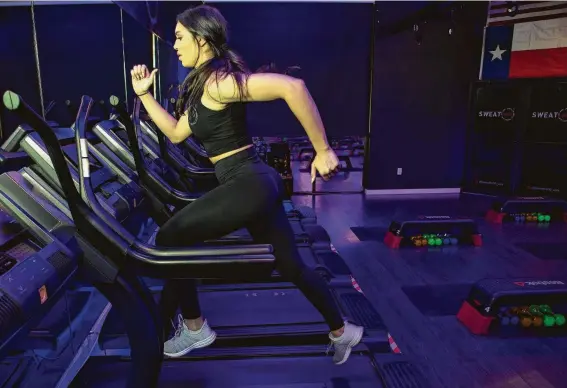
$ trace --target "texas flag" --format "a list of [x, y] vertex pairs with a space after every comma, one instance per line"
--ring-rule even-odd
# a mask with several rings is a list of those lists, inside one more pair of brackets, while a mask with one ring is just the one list
[[567, 77], [567, 18], [565, 2], [555, 2], [552, 11], [543, 6], [547, 3], [525, 3], [511, 13], [510, 8], [504, 9], [497, 5], [493, 6], [491, 1], [491, 13], [485, 33], [481, 78], [487, 80], [493, 79], [524, 78]]

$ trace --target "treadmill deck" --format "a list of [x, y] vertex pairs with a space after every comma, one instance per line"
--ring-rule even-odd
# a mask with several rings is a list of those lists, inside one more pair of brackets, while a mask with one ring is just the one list
[[[169, 388], [185, 387], [198, 388], [380, 388], [426, 388], [430, 386], [417, 367], [399, 355], [386, 354], [380, 355], [358, 354], [353, 352], [348, 362], [339, 366], [335, 366], [330, 355], [292, 355], [288, 356], [218, 360], [194, 360], [180, 359], [164, 361], [158, 387]], [[102, 358], [93, 358], [87, 364], [69, 387], [114, 388], [124, 387], [129, 362]]]

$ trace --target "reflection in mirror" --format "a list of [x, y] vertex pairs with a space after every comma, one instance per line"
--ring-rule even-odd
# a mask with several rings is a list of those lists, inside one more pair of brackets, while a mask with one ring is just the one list
[[[178, 61], [173, 49], [176, 16], [187, 8], [201, 4], [203, 2], [172, 2], [140, 1], [136, 2], [126, 1], [113, 1], [123, 12], [125, 33], [124, 42], [127, 72], [127, 84], [130, 85], [129, 70], [136, 64], [145, 64], [150, 68], [157, 68], [161, 71], [157, 73], [154, 95], [161, 102], [168, 101], [171, 106], [171, 97], [175, 98], [178, 83]], [[136, 28], [132, 28], [129, 24], [137, 24]]]
[[[330, 183], [318, 179], [315, 186], [311, 185], [310, 166], [314, 153], [304, 132], [283, 101], [260, 104], [251, 104], [248, 108], [248, 126], [260, 154], [265, 155], [266, 162], [274, 166], [290, 184], [290, 192], [299, 193], [325, 192], [352, 193], [362, 193], [362, 170], [364, 158], [366, 125], [365, 108], [359, 108], [368, 104], [366, 44], [351, 46], [342, 38], [336, 40], [337, 44], [332, 46], [320, 44], [320, 31], [333, 31], [344, 21], [340, 13], [330, 6], [320, 13], [316, 23], [298, 23], [292, 31], [281, 27], [286, 24], [281, 15], [296, 15], [299, 19], [313, 9], [313, 5], [305, 4], [292, 6], [273, 3], [214, 3], [230, 24], [230, 46], [243, 56], [253, 70], [272, 62], [282, 73], [289, 69], [292, 76], [304, 79], [317, 103], [326, 125], [330, 142], [340, 160], [342, 170]], [[129, 70], [135, 63], [145, 63], [150, 67], [159, 69], [153, 94], [168, 111], [173, 112], [179, 86], [190, 70], [181, 67], [173, 49], [174, 31], [177, 15], [189, 7], [200, 5], [201, 2], [132, 2], [117, 1], [118, 5], [123, 8], [124, 18], [137, 22], [140, 33], [134, 33], [132, 39], [125, 35], [126, 55]], [[344, 77], [334, 78], [333, 72], [342, 72], [343, 67], [340, 61], [330, 59], [341, 57], [346, 52], [355, 59], [360, 70], [355, 83], [356, 98], [347, 98], [343, 90], [350, 90], [354, 86]], [[341, 6], [341, 10], [352, 16], [352, 20], [359, 19], [365, 11], [364, 7]], [[147, 47], [143, 59], [132, 60], [132, 44]], [[337, 36], [352, 34], [352, 28], [344, 27], [336, 32]], [[354, 124], [350, 121], [353, 116], [358, 118]], [[242, 15], [256, 15], [261, 17], [245, 17]], [[299, 46], [289, 42], [303, 42]], [[266, 42], [279, 42], [276, 46]]]
[[[38, 60], [41, 70], [41, 82], [46, 119], [56, 123], [56, 126], [69, 127], [73, 121], [82, 95], [89, 95], [98, 103], [92, 112], [93, 117], [106, 118], [108, 114], [106, 103], [110, 95], [114, 94], [122, 98], [124, 94], [124, 82], [122, 60], [121, 25], [120, 13], [116, 6], [111, 3], [91, 4], [64, 3], [48, 5], [34, 5], [35, 25], [37, 34]], [[103, 20], [105, 27], [100, 27]]]
[[[32, 107], [41, 113], [41, 96], [38, 78], [38, 71], [34, 46], [35, 37], [32, 19], [32, 12], [31, 1], [22, 1], [16, 6], [7, 6], [0, 5], [0, 23], [2, 30], [0, 34], [0, 66], [2, 73], [0, 80], [0, 93], [9, 90], [16, 90]], [[20, 123], [17, 118], [0, 110], [0, 140], [6, 140]]]
[[176, 16], [188, 8], [202, 4], [204, 1], [112, 1], [114, 3], [146, 29], [154, 33], [162, 39], [173, 43], [173, 33], [176, 22]]
[[172, 44], [168, 41], [162, 39], [156, 38], [158, 51], [156, 56], [159, 60], [160, 88], [160, 95], [163, 105], [169, 112], [173, 113], [176, 101], [179, 83], [178, 80], [178, 58]]
[[118, 9], [121, 15], [122, 37], [122, 48], [124, 61], [122, 65], [125, 88], [124, 94], [126, 98], [127, 107], [134, 96], [132, 88], [130, 71], [136, 65], [140, 65], [144, 64], [151, 70], [153, 67], [153, 52], [152, 47], [153, 35], [144, 25], [139, 23], [132, 15], [121, 8]]

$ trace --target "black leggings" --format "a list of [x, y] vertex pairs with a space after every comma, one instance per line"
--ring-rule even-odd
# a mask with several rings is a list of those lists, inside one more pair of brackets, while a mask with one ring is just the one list
[[[173, 218], [162, 226], [156, 238], [156, 245], [166, 247], [190, 246], [208, 240], [220, 238], [243, 227], [247, 228], [255, 243], [260, 244], [271, 244], [274, 249], [277, 271], [287, 280], [294, 283], [323, 316], [332, 331], [340, 329], [343, 325], [343, 320], [336, 304], [323, 278], [303, 263], [296, 246], [294, 234], [282, 204], [283, 182], [278, 173], [260, 160], [253, 149], [248, 149], [217, 162], [215, 166], [215, 172], [220, 185], [176, 213]], [[196, 280], [191, 279], [173, 279], [166, 282], [162, 291], [160, 310], [166, 329], [179, 307], [184, 319], [195, 319], [201, 316]]]

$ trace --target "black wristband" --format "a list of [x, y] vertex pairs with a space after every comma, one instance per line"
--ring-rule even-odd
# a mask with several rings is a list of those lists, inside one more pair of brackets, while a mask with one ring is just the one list
[[135, 94], [139, 97], [140, 97], [150, 93], [151, 92], [147, 91], [141, 94]]

